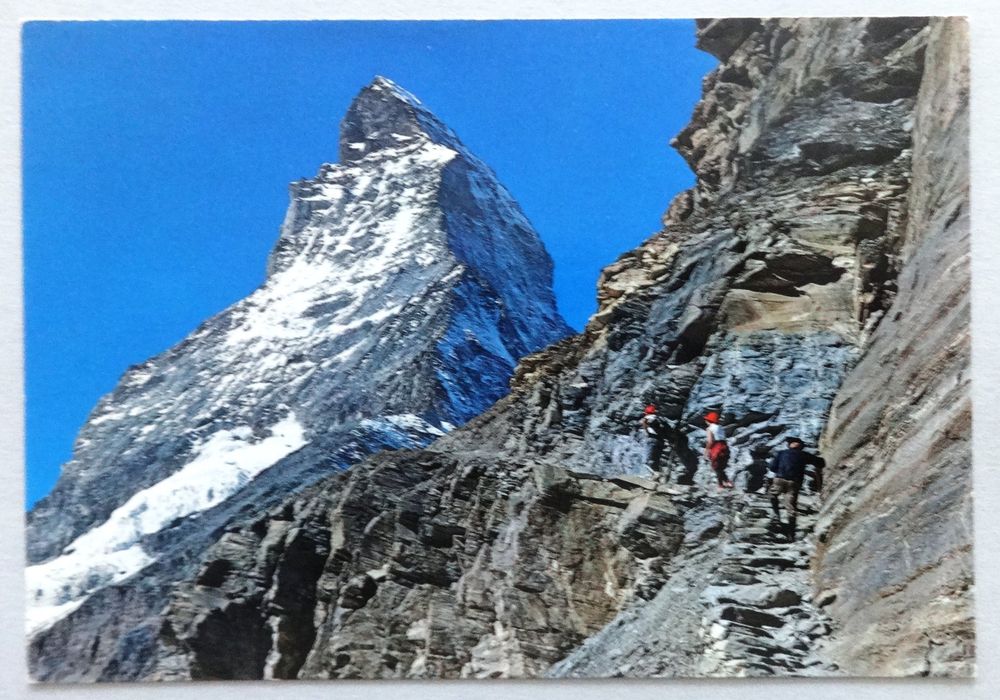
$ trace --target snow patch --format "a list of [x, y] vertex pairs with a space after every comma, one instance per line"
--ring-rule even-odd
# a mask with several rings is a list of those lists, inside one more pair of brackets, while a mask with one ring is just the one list
[[[364, 313], [383, 289], [398, 284], [395, 276], [413, 267], [426, 268], [446, 257], [446, 242], [440, 231], [440, 214], [434, 197], [442, 166], [456, 156], [455, 150], [422, 140], [386, 158], [385, 150], [370, 163], [362, 159], [361, 165], [330, 172], [320, 195], [331, 202], [331, 213], [322, 215], [311, 209], [311, 224], [295, 232], [294, 252], [267, 282], [243, 302], [239, 322], [226, 333], [225, 346], [255, 356], [282, 355], [275, 346], [318, 345], [321, 338], [335, 336], [370, 322], [377, 323], [396, 313], [401, 307]], [[333, 312], [315, 314], [314, 309], [344, 300]]]
[[138, 541], [144, 536], [157, 532], [176, 520], [205, 510], [220, 503], [260, 473], [307, 443], [304, 430], [292, 412], [271, 427], [269, 436], [255, 443], [252, 428], [246, 427], [218, 431], [194, 449], [193, 458], [177, 471], [161, 481], [137, 493], [110, 514], [106, 521], [75, 539], [58, 558], [26, 568], [28, 620], [27, 632], [30, 636], [49, 626], [81, 604], [84, 599], [95, 591], [128, 578], [153, 561]]
[[114, 412], [102, 415], [90, 421], [90, 425], [98, 425], [102, 423], [123, 419], [127, 417], [125, 412]]
[[414, 414], [398, 414], [394, 415], [385, 416], [384, 420], [402, 429], [411, 430], [430, 433], [434, 435], [443, 436], [445, 433], [422, 418]]
[[391, 449], [412, 448], [421, 447], [444, 435], [445, 431], [432, 424], [423, 418], [414, 414], [393, 414], [374, 419], [365, 419], [359, 422], [361, 427], [378, 435], [379, 441]]
[[88, 542], [75, 549], [75, 546], [85, 535], [67, 548], [70, 552], [47, 562], [25, 568], [26, 600], [26, 634], [30, 637], [47, 628], [79, 607], [91, 593], [99, 589], [122, 581], [154, 561], [138, 544], [116, 550], [87, 549]]

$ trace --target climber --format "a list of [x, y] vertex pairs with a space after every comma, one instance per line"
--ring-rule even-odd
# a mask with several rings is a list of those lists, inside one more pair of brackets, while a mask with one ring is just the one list
[[665, 437], [665, 421], [658, 416], [655, 405], [646, 405], [644, 414], [640, 420], [640, 428], [646, 439], [646, 464], [658, 481], [661, 477], [665, 483], [669, 478], [669, 473], [660, 469]]
[[734, 485], [728, 478], [725, 470], [729, 461], [730, 453], [726, 438], [725, 430], [719, 422], [720, 414], [716, 411], [708, 411], [704, 417], [707, 423], [705, 454], [716, 474], [719, 489], [730, 488]]
[[[770, 499], [773, 512], [772, 524], [784, 530], [789, 540], [794, 540], [796, 528], [798, 501], [798, 496], [805, 476], [807, 464], [815, 468], [815, 484], [822, 485], [822, 471], [825, 466], [825, 461], [822, 457], [805, 451], [803, 441], [797, 437], [787, 437], [786, 442], [788, 447], [775, 455], [771, 460], [769, 476], [771, 481], [769, 489]], [[788, 524], [782, 524], [778, 498], [783, 494], [785, 498], [785, 507], [788, 514]]]

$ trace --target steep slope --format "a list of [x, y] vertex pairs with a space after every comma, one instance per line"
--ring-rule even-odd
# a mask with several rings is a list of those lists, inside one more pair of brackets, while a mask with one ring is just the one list
[[[961, 21], [915, 18], [699, 21], [699, 45], [719, 58], [689, 125], [673, 142], [698, 175], [697, 187], [675, 198], [664, 218], [665, 229], [603, 271], [598, 288], [599, 309], [584, 331], [520, 362], [510, 394], [482, 416], [424, 449], [376, 457], [226, 534], [204, 560], [198, 577], [176, 588], [162, 628], [154, 678], [381, 677], [830, 674], [843, 672], [831, 647], [852, 643], [847, 619], [868, 613], [864, 605], [828, 617], [829, 591], [816, 592], [810, 565], [815, 539], [785, 543], [766, 527], [766, 500], [756, 493], [767, 455], [793, 432], [815, 446], [845, 377], [858, 360], [874, 367], [858, 394], [888, 380], [891, 369], [870, 356], [906, 277], [921, 223], [944, 215], [926, 166], [912, 166], [914, 115], [933, 113], [934, 87], [923, 86], [925, 54], [938, 55], [945, 27]], [[648, 401], [679, 422], [671, 437], [673, 467], [697, 466], [704, 433], [699, 417], [706, 408], [721, 408], [733, 436], [734, 463], [750, 493], [718, 492], [703, 463], [693, 487], [654, 488], [644, 477], [636, 420]], [[953, 173], [965, 173], [965, 150], [923, 125], [917, 140]], [[966, 430], [941, 473], [955, 494], [963, 494], [969, 466]], [[836, 530], [823, 525], [829, 553], [841, 531], [856, 551], [865, 547], [858, 513], [840, 508]], [[818, 495], [806, 490], [800, 524], [809, 532], [817, 521]], [[897, 602], [918, 617], [938, 603], [905, 592]], [[913, 674], [909, 647], [879, 672]], [[965, 530], [942, 530], [942, 549], [967, 546]], [[914, 510], [918, 494], [901, 490], [892, 495], [899, 510]], [[846, 576], [848, 563], [826, 555], [828, 577]], [[873, 641], [891, 649], [899, 639], [883, 625]], [[967, 674], [967, 665], [933, 667], [930, 672]], [[934, 411], [944, 395], [935, 393], [926, 407]], [[966, 60], [961, 47], [948, 61]], [[849, 450], [832, 447], [837, 461]]]
[[816, 561], [817, 584], [832, 601], [829, 611], [841, 628], [832, 654], [846, 671], [870, 674], [972, 674], [974, 657], [971, 473], [970, 314], [967, 27], [958, 21], [936, 24], [930, 38], [924, 80], [914, 120], [914, 171], [901, 250], [902, 271], [897, 298], [837, 396], [823, 443], [837, 465], [820, 516], [820, 545]]
[[204, 323], [179, 345], [127, 371], [116, 389], [100, 401], [83, 427], [55, 490], [29, 513], [27, 583], [33, 671], [39, 679], [97, 678], [110, 667], [118, 674], [136, 673], [169, 583], [190, 575], [192, 563], [233, 517], [257, 514], [305, 486], [382, 449], [421, 446], [485, 409], [506, 393], [516, 360], [570, 332], [554, 308], [551, 261], [527, 219], [493, 173], [415, 98], [382, 77], [359, 93], [342, 122], [340, 164], [322, 166], [316, 178], [292, 183], [290, 207], [270, 260], [265, 283], [248, 297]]

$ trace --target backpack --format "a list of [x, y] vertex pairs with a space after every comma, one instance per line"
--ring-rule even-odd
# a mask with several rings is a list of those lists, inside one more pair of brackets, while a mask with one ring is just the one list
[[661, 439], [665, 438], [665, 423], [659, 416], [654, 414], [644, 416], [642, 427], [645, 435], [652, 438]]

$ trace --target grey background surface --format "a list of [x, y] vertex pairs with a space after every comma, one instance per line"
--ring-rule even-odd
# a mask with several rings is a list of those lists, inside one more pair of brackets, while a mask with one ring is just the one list
[[[0, 353], [0, 604], [0, 698], [146, 699], [211, 697], [226, 700], [253, 698], [368, 698], [374, 694], [434, 700], [500, 696], [508, 700], [543, 698], [585, 700], [625, 695], [631, 700], [662, 698], [852, 698], [993, 698], [1000, 692], [1000, 488], [995, 455], [1000, 455], [1000, 377], [1000, 312], [995, 301], [1000, 293], [1000, 238], [995, 229], [1000, 217], [1000, 190], [996, 165], [1000, 159], [1000, 76], [994, 56], [1000, 55], [1000, 7], [992, 0], [841, 0], [837, 4], [815, 0], [575, 0], [504, 0], [318, 1], [294, 3], [266, 0], [16, 0], [0, 6]], [[276, 19], [559, 18], [869, 15], [965, 15], [970, 17], [972, 45], [973, 372], [977, 599], [979, 672], [976, 681], [860, 679], [790, 679], [529, 681], [192, 683], [165, 685], [40, 686], [28, 683], [23, 642], [23, 382], [20, 229], [19, 26], [27, 19]]]

